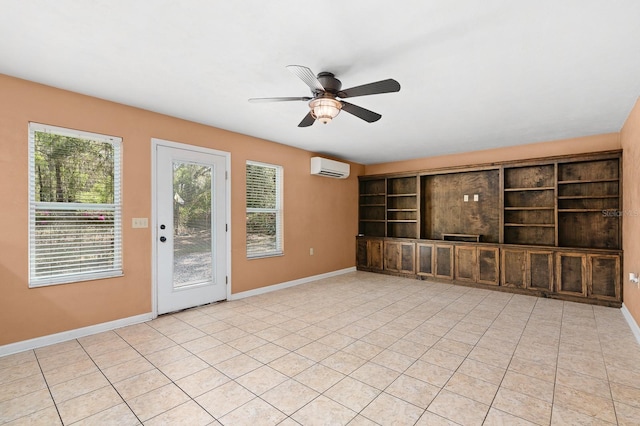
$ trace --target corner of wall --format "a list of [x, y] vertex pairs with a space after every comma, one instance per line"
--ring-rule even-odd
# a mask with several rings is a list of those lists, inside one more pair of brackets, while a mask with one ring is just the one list
[[640, 273], [640, 241], [637, 237], [640, 233], [640, 187], [634, 183], [640, 180], [640, 134], [640, 99], [638, 99], [626, 120], [620, 132], [620, 141], [623, 152], [623, 182], [627, 182], [623, 186], [622, 226], [623, 252], [623, 298], [624, 306], [630, 316], [635, 322], [636, 327], [640, 322], [640, 288], [626, 280], [630, 272]]

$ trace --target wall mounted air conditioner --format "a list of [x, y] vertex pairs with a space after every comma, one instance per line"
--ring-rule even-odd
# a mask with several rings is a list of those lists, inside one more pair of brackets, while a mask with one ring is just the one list
[[346, 179], [350, 173], [350, 166], [349, 164], [336, 161], [320, 157], [311, 157], [311, 175], [315, 175], [328, 177], [342, 179]]

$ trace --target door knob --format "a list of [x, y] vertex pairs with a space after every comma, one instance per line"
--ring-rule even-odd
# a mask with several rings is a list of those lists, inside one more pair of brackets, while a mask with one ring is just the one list
[[164, 243], [165, 241], [166, 243], [166, 238], [165, 236], [161, 236], [160, 239], [160, 241]]

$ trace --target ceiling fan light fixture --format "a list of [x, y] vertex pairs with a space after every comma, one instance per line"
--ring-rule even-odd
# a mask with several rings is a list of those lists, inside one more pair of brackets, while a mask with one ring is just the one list
[[342, 108], [342, 103], [336, 99], [330, 98], [318, 98], [310, 100], [309, 104], [311, 110], [311, 114], [313, 118], [325, 124], [329, 123], [331, 120], [337, 116]]

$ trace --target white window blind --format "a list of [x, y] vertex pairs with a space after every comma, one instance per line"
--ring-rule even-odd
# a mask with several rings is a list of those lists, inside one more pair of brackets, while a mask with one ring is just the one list
[[121, 142], [120, 138], [31, 123], [29, 129], [29, 157], [30, 167], [29, 256], [30, 272], [29, 285], [33, 287], [103, 278], [122, 275], [122, 232], [121, 197]]
[[247, 257], [261, 257], [281, 255], [283, 253], [282, 222], [282, 167], [280, 166], [248, 161], [246, 165], [246, 229]]

